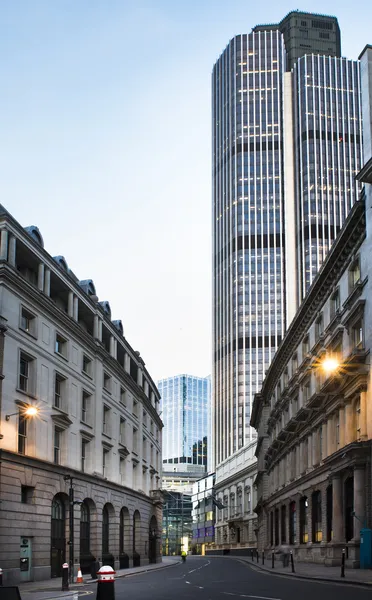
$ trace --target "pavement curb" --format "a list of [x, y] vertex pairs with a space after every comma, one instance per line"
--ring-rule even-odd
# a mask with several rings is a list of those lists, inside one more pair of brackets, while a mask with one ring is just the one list
[[[372, 586], [372, 582], [365, 582], [343, 578], [338, 579], [319, 576], [314, 577], [314, 576], [298, 574], [297, 573], [281, 572], [275, 571], [275, 569], [271, 569], [265, 568], [260, 565], [256, 563], [251, 563], [246, 560], [243, 561], [250, 567], [257, 568], [262, 571], [271, 575], [282, 576], [290, 578], [301, 579], [317, 582], [317, 581], [322, 582], [361, 586], [368, 589]], [[232, 556], [228, 558], [242, 558], [237, 556], [235, 557]]]
[[[171, 564], [163, 565], [158, 567], [141, 569], [141, 571], [128, 573], [124, 573], [116, 576], [114, 580], [118, 579], [133, 576], [139, 575], [142, 573], [147, 573], [153, 571], [163, 570], [164, 569], [173, 567], [179, 564], [181, 564], [181, 561], [175, 561]], [[84, 581], [84, 584], [90, 584], [97, 583], [98, 579], [91, 579]]]

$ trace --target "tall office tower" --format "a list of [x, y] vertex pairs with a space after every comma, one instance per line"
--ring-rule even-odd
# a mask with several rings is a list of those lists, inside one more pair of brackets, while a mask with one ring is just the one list
[[162, 419], [164, 426], [162, 435], [163, 451], [163, 471], [191, 471], [195, 468], [202, 473], [207, 467], [208, 458], [207, 454], [211, 407], [210, 382], [210, 377], [203, 378], [186, 375], [181, 375], [161, 380], [158, 383], [161, 400]]
[[[280, 24], [256, 27], [251, 33], [234, 37], [214, 66], [212, 78], [213, 192], [213, 349], [214, 355], [213, 398], [214, 458], [217, 465], [255, 436], [249, 425], [253, 394], [259, 390], [263, 377], [304, 292], [312, 279], [356, 195], [352, 180], [360, 165], [359, 67], [357, 63], [334, 56], [325, 58], [318, 56], [325, 38], [320, 34], [334, 29], [334, 39], [329, 41], [329, 52], [340, 55], [340, 36], [336, 18], [291, 12]], [[299, 37], [306, 21], [308, 30], [302, 47]], [[285, 36], [294, 66], [289, 72]], [[300, 57], [307, 52], [314, 52], [315, 56]], [[295, 31], [284, 30], [291, 22]]]
[[354, 202], [358, 198], [360, 189], [355, 177], [362, 165], [362, 129], [360, 86], [360, 69], [359, 62], [345, 59], [311, 55], [300, 58], [293, 69], [294, 125], [295, 134], [294, 139], [295, 155], [294, 159], [296, 211], [296, 245], [298, 272], [298, 299], [302, 300], [312, 282]]

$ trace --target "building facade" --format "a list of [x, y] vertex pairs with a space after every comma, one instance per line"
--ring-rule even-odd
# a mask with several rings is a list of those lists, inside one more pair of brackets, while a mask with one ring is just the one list
[[256, 491], [254, 485], [257, 473], [257, 460], [255, 454], [256, 443], [253, 441], [237, 452], [218, 466], [216, 470], [216, 478], [214, 492], [216, 511], [215, 536], [215, 545], [211, 552], [216, 553], [247, 554], [251, 548], [257, 548], [257, 517], [254, 511], [256, 503]]
[[[216, 466], [256, 437], [249, 423], [254, 394], [259, 390], [265, 373], [302, 298], [359, 192], [359, 187], [354, 178], [361, 166], [361, 121], [359, 73], [359, 63], [340, 58], [339, 30], [336, 18], [302, 13], [290, 13], [279, 25], [257, 26], [249, 35], [239, 35], [232, 39], [214, 66], [212, 78], [213, 194], [213, 400]], [[319, 34], [333, 32], [327, 43]], [[328, 47], [328, 57], [317, 56]]]
[[163, 462], [165, 471], [179, 470], [177, 465], [181, 465], [181, 470], [187, 464], [186, 471], [192, 471], [195, 466], [198, 473], [201, 466], [205, 472], [207, 467], [208, 455], [208, 436], [210, 432], [210, 378], [203, 378], [186, 375], [180, 375], [158, 381], [158, 387], [161, 397], [160, 405], [164, 425], [163, 436]]
[[372, 238], [372, 46], [367, 46], [360, 57], [362, 68], [364, 150], [367, 161], [357, 178], [365, 185], [360, 199], [354, 204], [344, 225], [298, 311], [266, 375], [261, 391], [255, 398], [251, 423], [258, 431], [257, 451], [258, 463], [257, 486], [258, 542], [259, 550], [279, 550], [282, 545], [289, 545], [298, 559], [333, 564], [341, 563], [342, 549], [346, 549], [347, 562], [352, 566], [359, 566], [361, 529], [372, 525], [371, 481], [372, 417], [371, 413], [372, 397], [370, 354], [372, 346], [371, 262]]
[[214, 485], [215, 485], [215, 474], [211, 473], [194, 483], [192, 493], [192, 544], [191, 549], [192, 553], [204, 555], [209, 549], [214, 548], [215, 536], [215, 509], [216, 505]]
[[79, 281], [61, 255], [53, 258], [45, 251], [41, 234], [36, 227], [22, 228], [2, 206], [0, 212], [0, 312], [1, 316], [0, 343], [1, 378], [0, 385], [0, 463], [1, 493], [0, 529], [0, 561], [6, 583], [44, 579], [61, 575], [62, 564], [69, 559], [71, 571], [76, 573], [78, 566], [88, 573], [94, 560], [111, 564], [116, 568], [156, 561], [160, 556], [161, 500], [161, 438], [162, 424], [159, 414], [160, 395], [138, 352], [134, 351], [125, 338], [121, 321], [112, 320], [109, 302], [99, 302], [92, 280]]

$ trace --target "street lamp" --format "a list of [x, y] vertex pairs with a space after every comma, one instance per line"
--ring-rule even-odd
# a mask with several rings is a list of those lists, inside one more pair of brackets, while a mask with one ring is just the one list
[[84, 503], [80, 501], [74, 501], [73, 477], [70, 475], [64, 475], [63, 478], [65, 482], [70, 481], [69, 494], [69, 543], [68, 541], [69, 549], [69, 568], [70, 582], [73, 583], [74, 575], [74, 511], [74, 505], [80, 505], [80, 506]]
[[[29, 417], [33, 417], [37, 415], [39, 413], [39, 409], [36, 407], [31, 405], [27, 405], [23, 407], [23, 410], [21, 414], [23, 416]], [[10, 421], [10, 417], [15, 416], [19, 414], [19, 412], [15, 412], [17, 413], [7, 414], [5, 417], [6, 421]]]
[[330, 375], [331, 374], [336, 372], [340, 366], [340, 363], [336, 357], [328, 356], [322, 361], [321, 365], [326, 374]]

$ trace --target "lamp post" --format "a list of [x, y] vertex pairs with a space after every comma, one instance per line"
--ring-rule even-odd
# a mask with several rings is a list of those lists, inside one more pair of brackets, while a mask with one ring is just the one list
[[82, 505], [83, 503], [79, 501], [74, 501], [74, 497], [73, 478], [71, 475], [64, 475], [63, 477], [65, 482], [70, 481], [69, 492], [69, 543], [68, 541], [69, 548], [69, 574], [70, 582], [73, 583], [74, 577], [74, 505]]

